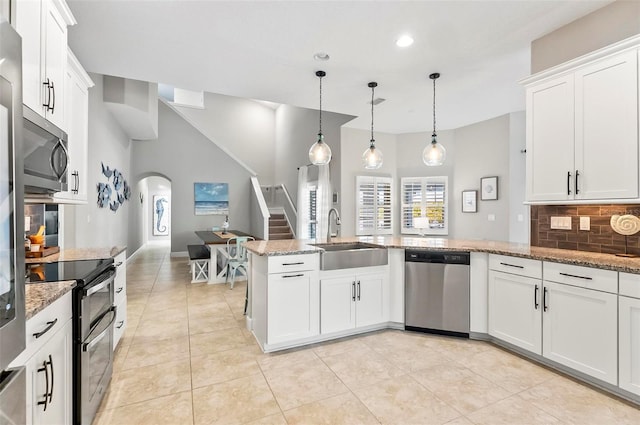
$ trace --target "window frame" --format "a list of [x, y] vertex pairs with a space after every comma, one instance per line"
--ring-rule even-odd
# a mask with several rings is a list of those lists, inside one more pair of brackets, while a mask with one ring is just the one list
[[[430, 176], [426, 177], [402, 177], [401, 182], [400, 215], [401, 227], [401, 234], [427, 235], [444, 236], [448, 235], [449, 219], [449, 211], [450, 189], [448, 181], [448, 176]], [[429, 185], [440, 184], [444, 184], [443, 205], [444, 210], [442, 214], [444, 217], [444, 224], [443, 228], [439, 228], [417, 229], [412, 226], [407, 226], [405, 219], [405, 212], [407, 208], [416, 209], [416, 201], [410, 204], [405, 202], [406, 197], [405, 188], [409, 184], [420, 186], [420, 199], [419, 206], [421, 216], [426, 216], [428, 208], [427, 195], [427, 189]]]

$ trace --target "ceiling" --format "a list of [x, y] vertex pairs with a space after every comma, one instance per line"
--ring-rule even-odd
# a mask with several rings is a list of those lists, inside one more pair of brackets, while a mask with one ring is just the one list
[[[605, 5], [611, 1], [504, 0], [500, 1], [201, 1], [169, 0], [142, 1], [68, 0], [69, 5], [78, 22], [69, 32], [70, 46], [87, 70], [92, 72], [166, 84], [185, 89], [198, 90], [309, 108], [318, 109], [318, 80], [314, 72], [321, 69], [328, 73], [323, 80], [323, 110], [359, 116], [346, 126], [365, 129], [370, 128], [370, 81], [379, 82], [375, 95], [387, 100], [375, 108], [375, 130], [394, 134], [427, 131], [432, 129], [432, 83], [427, 76], [434, 71], [442, 73], [436, 87], [437, 129], [456, 128], [506, 113], [524, 109], [524, 91], [517, 81], [529, 74], [531, 41]], [[416, 43], [406, 48], [396, 47], [395, 40], [404, 33], [411, 34]], [[324, 62], [314, 61], [313, 54], [320, 51], [328, 53], [331, 60]]]

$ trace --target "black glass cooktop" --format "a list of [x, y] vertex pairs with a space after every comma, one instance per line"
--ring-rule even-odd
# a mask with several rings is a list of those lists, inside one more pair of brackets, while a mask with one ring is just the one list
[[76, 280], [79, 286], [94, 279], [110, 267], [113, 263], [113, 258], [107, 259], [68, 261], [32, 264], [26, 264], [26, 283], [38, 283], [59, 281], [72, 280]]

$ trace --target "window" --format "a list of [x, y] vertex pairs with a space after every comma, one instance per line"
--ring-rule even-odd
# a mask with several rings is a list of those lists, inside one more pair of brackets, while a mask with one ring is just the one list
[[[402, 188], [402, 233], [413, 234], [444, 235], [448, 235], [448, 179], [445, 175], [440, 177], [403, 178], [401, 182]], [[415, 227], [415, 218], [420, 217], [427, 217], [429, 222], [428, 227], [424, 229]]]
[[308, 221], [309, 219], [308, 231], [309, 239], [315, 239], [316, 237], [317, 218], [316, 213], [317, 209], [316, 208], [317, 190], [315, 186], [313, 186], [308, 188], [309, 204], [309, 214]]
[[392, 179], [388, 177], [356, 176], [356, 235], [370, 235], [393, 234], [392, 208]]

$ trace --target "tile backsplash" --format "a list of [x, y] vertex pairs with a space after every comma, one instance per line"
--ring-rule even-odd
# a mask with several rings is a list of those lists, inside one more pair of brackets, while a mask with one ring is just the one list
[[[625, 253], [625, 237], [613, 231], [610, 225], [611, 215], [631, 214], [640, 217], [640, 204], [605, 204], [601, 205], [531, 205], [531, 245], [536, 246], [606, 253]], [[552, 217], [571, 217], [571, 230], [550, 229], [550, 219]], [[640, 233], [627, 237], [627, 252], [640, 255]], [[579, 230], [580, 217], [590, 217], [590, 231]]]

